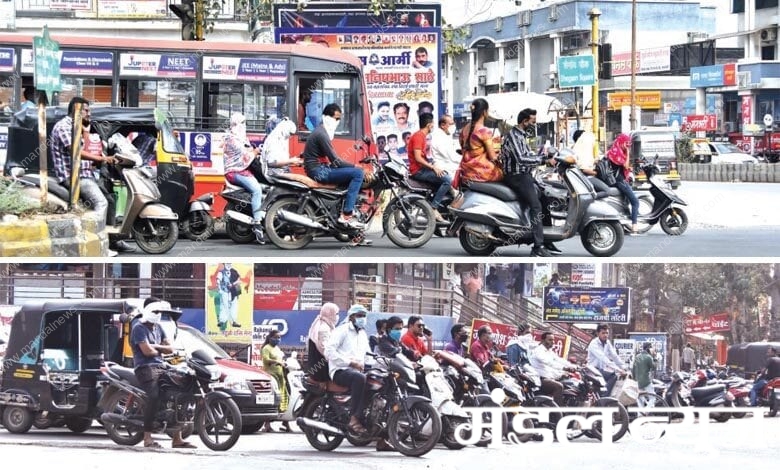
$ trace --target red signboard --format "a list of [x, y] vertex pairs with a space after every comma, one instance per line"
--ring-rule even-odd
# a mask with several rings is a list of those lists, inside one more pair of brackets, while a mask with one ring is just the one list
[[296, 277], [256, 277], [254, 289], [254, 310], [292, 310], [298, 301], [299, 293], [300, 279]]
[[729, 64], [725, 64], [723, 73], [724, 81], [723, 86], [733, 86], [737, 85], [736, 63], [731, 63]]
[[714, 131], [718, 129], [717, 124], [717, 116], [714, 114], [707, 114], [705, 115], [692, 115], [683, 117], [683, 127], [690, 132], [699, 132]]
[[[477, 335], [479, 328], [486, 325], [491, 328], [493, 341], [496, 349], [505, 353], [508, 342], [516, 335], [516, 326], [509, 325], [501, 323], [488, 321], [479, 319], [472, 320], [472, 329], [471, 342], [477, 339]], [[554, 344], [553, 349], [560, 357], [565, 358], [568, 354], [570, 343], [570, 337], [565, 335], [553, 334], [554, 338]], [[541, 335], [544, 330], [534, 330], [534, 337], [537, 341], [541, 341]]]
[[698, 333], [708, 333], [731, 330], [731, 322], [729, 314], [726, 313], [709, 316], [710, 317], [694, 316], [690, 316], [685, 319], [685, 334]]
[[753, 101], [752, 96], [743, 96], [741, 104], [741, 114], [743, 126], [745, 126], [753, 123], [752, 114], [752, 109]]

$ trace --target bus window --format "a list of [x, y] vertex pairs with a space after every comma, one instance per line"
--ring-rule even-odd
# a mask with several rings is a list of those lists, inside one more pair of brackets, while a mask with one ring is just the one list
[[111, 80], [107, 79], [61, 77], [62, 88], [58, 96], [58, 101], [60, 105], [67, 105], [73, 97], [80, 96], [88, 100], [93, 107], [106, 106], [111, 106], [112, 102], [111, 95], [112, 91]]
[[270, 119], [277, 118], [287, 115], [285, 103], [286, 90], [284, 86], [255, 83], [240, 84], [236, 83], [210, 83], [205, 87], [207, 104], [204, 108], [204, 126], [216, 129], [226, 129], [229, 123], [230, 115], [236, 112], [242, 112], [246, 119], [247, 131], [264, 132], [267, 123]]
[[158, 108], [171, 113], [174, 118], [192, 118], [195, 113], [195, 84], [193, 82], [158, 80], [140, 80], [138, 83], [138, 101], [137, 106], [140, 108]]
[[[336, 130], [336, 135], [346, 136], [353, 133], [354, 123], [356, 118], [353, 114], [352, 89], [352, 79], [346, 76], [342, 78], [338, 77], [321, 79], [299, 78], [297, 83], [296, 94], [299, 98], [299, 105], [296, 112], [296, 119], [299, 125], [299, 130], [302, 130], [300, 124], [304, 124], [307, 132], [312, 130], [319, 126], [322, 120], [322, 112], [326, 105], [332, 103], [338, 104], [342, 110], [342, 117]], [[301, 98], [307, 99], [310, 93], [311, 99], [306, 105], [302, 106]], [[305, 117], [301, 120], [300, 113], [305, 107]]]

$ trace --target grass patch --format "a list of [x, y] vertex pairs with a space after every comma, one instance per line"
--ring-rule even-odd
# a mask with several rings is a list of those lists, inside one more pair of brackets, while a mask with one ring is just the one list
[[40, 211], [40, 203], [33, 200], [21, 191], [21, 187], [17, 184], [13, 184], [12, 180], [8, 178], [0, 178], [0, 217], [10, 214], [19, 216], [30, 215]]

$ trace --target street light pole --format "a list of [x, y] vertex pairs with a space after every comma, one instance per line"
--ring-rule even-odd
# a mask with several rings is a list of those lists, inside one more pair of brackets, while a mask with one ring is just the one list
[[636, 55], [637, 51], [636, 47], [637, 25], [637, 0], [632, 0], [631, 51], [631, 74], [630, 115], [630, 126], [632, 131], [636, 130], [637, 128], [635, 109], [636, 101], [636, 68], [637, 64]]
[[[592, 88], [592, 97], [591, 101], [592, 105], [593, 125], [592, 129], [595, 137], [594, 142], [594, 158], [598, 158], [599, 154], [601, 135], [600, 137], [599, 118], [600, 111], [599, 106], [600, 102], [599, 97], [599, 75], [597, 70], [594, 71], [595, 79]], [[592, 53], [595, 67], [598, 67], [599, 61], [599, 50], [598, 48], [600, 40], [599, 35], [599, 18], [602, 12], [597, 8], [592, 8], [589, 12], [589, 17], [592, 23], [591, 42]]]

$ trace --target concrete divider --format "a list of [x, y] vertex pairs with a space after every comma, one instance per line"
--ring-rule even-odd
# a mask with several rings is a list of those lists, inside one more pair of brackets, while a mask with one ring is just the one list
[[25, 220], [14, 216], [6, 216], [0, 223], [0, 257], [103, 257], [108, 255], [108, 238], [104, 220], [100, 220], [93, 211], [80, 215], [73, 214], [59, 215], [38, 215]]
[[688, 163], [678, 163], [678, 170], [683, 180], [692, 181], [735, 182], [769, 182], [771, 183], [780, 182], [780, 164], [763, 163], [759, 164], [714, 164]]

